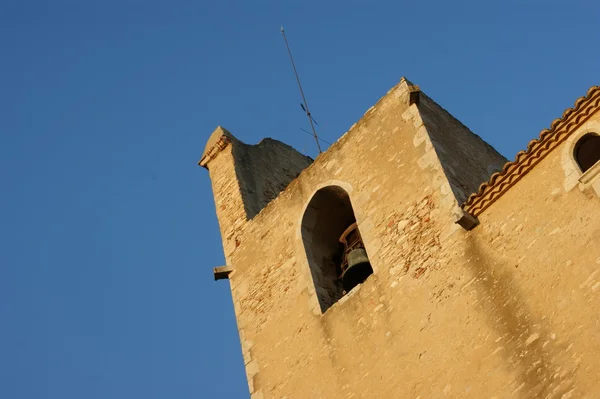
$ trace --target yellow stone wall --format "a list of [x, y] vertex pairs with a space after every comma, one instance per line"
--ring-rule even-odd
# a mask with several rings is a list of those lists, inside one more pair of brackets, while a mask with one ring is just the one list
[[[230, 281], [251, 398], [501, 398], [510, 397], [561, 398], [600, 397], [600, 201], [594, 189], [565, 184], [569, 160], [560, 146], [478, 217], [481, 224], [468, 232], [455, 223], [463, 187], [475, 187], [501, 167], [504, 159], [423, 95], [419, 103], [410, 102], [412, 85], [404, 79], [376, 104], [345, 135], [308, 166], [298, 157], [289, 170], [303, 171], [249, 221], [242, 211], [243, 203], [234, 166], [237, 161], [229, 145], [208, 162], [227, 261], [234, 268]], [[318, 303], [301, 234], [301, 222], [307, 205], [318, 188], [337, 184], [347, 191], [375, 273], [322, 314]], [[452, 151], [473, 159], [453, 161]], [[591, 120], [600, 121], [598, 113]]]

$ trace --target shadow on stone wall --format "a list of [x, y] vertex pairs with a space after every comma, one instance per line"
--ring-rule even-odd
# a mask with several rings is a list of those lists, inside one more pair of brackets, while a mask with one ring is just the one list
[[513, 394], [523, 398], [558, 398], [573, 389], [573, 377], [577, 368], [565, 368], [565, 364], [557, 365], [553, 363], [553, 356], [550, 352], [559, 353], [565, 350], [555, 343], [541, 320], [528, 309], [523, 293], [513, 283], [514, 277], [510, 270], [516, 266], [495, 258], [483, 252], [473, 236], [469, 234], [466, 245], [467, 256], [470, 260], [468, 264], [476, 280], [474, 284], [479, 295], [481, 307], [491, 325], [502, 339], [497, 344], [503, 348], [497, 353], [505, 358], [507, 370], [516, 372], [516, 381], [506, 381], [513, 385]]
[[313, 159], [298, 152], [290, 146], [276, 140], [266, 138], [254, 146], [243, 143], [236, 139], [233, 145], [234, 167], [247, 219], [252, 219], [270, 202], [274, 199], [306, 168], [312, 163]]

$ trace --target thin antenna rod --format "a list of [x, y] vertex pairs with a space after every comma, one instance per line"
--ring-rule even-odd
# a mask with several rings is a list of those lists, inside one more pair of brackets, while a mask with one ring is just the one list
[[322, 152], [318, 137], [314, 126], [312, 117], [310, 113], [306, 99], [300, 82], [299, 76], [296, 69], [295, 64], [293, 60], [291, 52], [283, 27], [281, 27], [281, 32], [283, 36], [286, 46], [292, 65], [294, 72], [299, 88], [303, 102], [306, 113], [318, 148], [319, 153]]
[[[320, 137], [318, 137], [318, 139], [326, 144], [331, 145], [331, 143], [325, 140]], [[309, 135], [313, 136], [314, 135], [310, 132], [302, 128], [300, 128], [300, 130], [308, 134]]]

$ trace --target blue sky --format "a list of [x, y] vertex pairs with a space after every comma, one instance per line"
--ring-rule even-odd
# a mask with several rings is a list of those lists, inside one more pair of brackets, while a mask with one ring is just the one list
[[212, 1], [3, 1], [0, 5], [0, 297], [0, 397], [33, 399], [154, 398], [245, 398], [248, 394], [228, 283], [212, 281], [212, 267], [224, 263], [208, 173], [196, 165], [210, 132], [219, 124], [250, 144], [268, 136], [279, 139], [314, 157], [316, 149], [311, 137], [300, 130], [309, 128], [299, 105], [300, 99], [279, 28], [284, 24], [310, 105], [324, 140], [334, 142], [404, 75], [510, 159], [594, 84], [600, 84], [599, 21], [600, 5], [597, 1], [460, 2], [346, 1]]

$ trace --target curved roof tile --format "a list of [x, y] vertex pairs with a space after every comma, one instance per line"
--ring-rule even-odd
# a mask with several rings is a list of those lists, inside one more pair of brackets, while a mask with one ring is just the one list
[[530, 141], [527, 145], [527, 149], [518, 153], [513, 161], [506, 163], [501, 171], [493, 174], [488, 182], [481, 184], [477, 192], [469, 196], [461, 207], [465, 210], [476, 217], [480, 214], [526, 174], [549, 153], [562, 142], [576, 129], [588, 119], [590, 115], [600, 107], [600, 86], [593, 86], [588, 91], [586, 95], [577, 99], [574, 106], [564, 111], [562, 117], [553, 121], [549, 129], [542, 130], [538, 138]]

